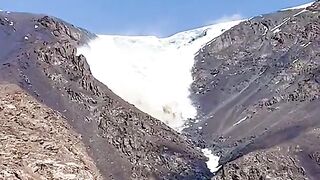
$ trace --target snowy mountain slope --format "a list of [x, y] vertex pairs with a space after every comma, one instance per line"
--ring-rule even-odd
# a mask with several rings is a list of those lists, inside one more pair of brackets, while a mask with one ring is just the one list
[[297, 9], [301, 9], [306, 8], [310, 6], [315, 2], [313, 1], [309, 3], [308, 3], [293, 7], [282, 9], [282, 11], [291, 10]]
[[143, 111], [161, 120], [178, 131], [183, 129], [185, 122], [188, 118], [194, 118], [197, 113], [196, 109], [189, 98], [190, 93], [189, 88], [192, 82], [191, 69], [194, 63], [194, 58], [195, 54], [202, 46], [228, 29], [238, 24], [241, 21], [234, 21], [232, 22], [222, 23], [179, 33], [166, 38], [159, 38], [152, 36], [122, 36], [100, 35], [87, 46], [78, 48], [78, 54], [85, 55], [91, 68], [93, 75], [99, 80], [108, 86], [114, 92]]

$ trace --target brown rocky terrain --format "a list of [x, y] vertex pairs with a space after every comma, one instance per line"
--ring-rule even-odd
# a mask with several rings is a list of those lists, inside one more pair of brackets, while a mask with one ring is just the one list
[[8, 180], [11, 179], [23, 179], [21, 180], [31, 179], [103, 179], [92, 159], [87, 154], [85, 145], [82, 143], [81, 136], [73, 131], [65, 118], [60, 113], [56, 112], [40, 103], [33, 98], [16, 85], [10, 84], [1, 84], [0, 87], [0, 152], [0, 179]]

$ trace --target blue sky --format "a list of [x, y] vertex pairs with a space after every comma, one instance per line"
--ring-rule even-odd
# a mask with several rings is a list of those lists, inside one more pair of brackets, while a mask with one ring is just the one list
[[100, 34], [140, 35], [147, 35], [166, 36], [182, 31], [214, 23], [218, 21], [230, 19], [236, 19], [241, 17], [246, 18], [275, 11], [283, 8], [295, 6], [310, 2], [313, 0], [0, 0], [0, 9], [4, 10], [28, 12], [49, 14], [63, 19], [78, 26], [85, 28], [92, 32]]

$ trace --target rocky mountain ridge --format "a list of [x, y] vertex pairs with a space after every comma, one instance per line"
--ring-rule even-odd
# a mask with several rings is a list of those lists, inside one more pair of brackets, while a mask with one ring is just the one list
[[223, 167], [215, 179], [317, 179], [319, 175], [318, 153], [319, 149], [318, 143], [319, 139], [318, 131], [319, 123], [319, 98], [320, 92], [319, 75], [319, 43], [320, 32], [319, 19], [320, 5], [318, 1], [303, 9], [291, 9], [256, 17], [239, 24], [213, 40], [199, 51], [193, 70], [194, 82], [192, 86], [193, 98], [197, 105], [202, 121], [187, 131], [192, 132], [198, 131], [199, 138], [204, 140], [204, 145], [209, 147], [221, 156], [220, 163]]
[[206, 179], [212, 176], [205, 163], [207, 159], [192, 144], [187, 138], [175, 132], [161, 122], [140, 111], [117, 96], [93, 77], [84, 56], [77, 55], [77, 46], [87, 41], [92, 35], [87, 32], [66, 23], [58, 19], [46, 16], [21, 13], [11, 13], [1, 12], [1, 22], [8, 22], [1, 24], [0, 35], [6, 47], [0, 54], [1, 63], [0, 74], [0, 79], [3, 84], [15, 84], [35, 98], [41, 103], [62, 114], [75, 131], [80, 134], [87, 151], [94, 161], [102, 176], [106, 179], [148, 179], [152, 178], [171, 179]]

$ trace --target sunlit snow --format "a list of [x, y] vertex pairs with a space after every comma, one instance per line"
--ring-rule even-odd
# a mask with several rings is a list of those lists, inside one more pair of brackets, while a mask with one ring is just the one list
[[308, 3], [294, 7], [293, 7], [282, 9], [282, 11], [288, 10], [301, 9], [305, 8], [312, 5], [314, 2], [315, 1]]
[[185, 122], [188, 118], [194, 118], [197, 114], [196, 109], [189, 98], [190, 93], [189, 88], [192, 82], [191, 69], [194, 63], [194, 54], [206, 43], [241, 21], [235, 21], [233, 22], [223, 23], [179, 33], [167, 38], [159, 38], [152, 36], [124, 36], [100, 35], [87, 46], [78, 49], [78, 53], [85, 55], [87, 59], [93, 74], [96, 78], [108, 86], [111, 90], [124, 99], [143, 111], [161, 120], [171, 127], [179, 131], [183, 129]]
[[[189, 89], [192, 82], [191, 68], [193, 67], [195, 54], [207, 43], [227, 30], [241, 22], [242, 21], [231, 21], [233, 22], [222, 23], [179, 33], [166, 38], [159, 38], [152, 36], [122, 36], [100, 35], [86, 46], [78, 48], [78, 54], [85, 55], [90, 66], [92, 72], [95, 77], [110, 88], [114, 92], [121, 97], [141, 110], [157, 118], [176, 130], [180, 131], [184, 128], [185, 123], [189, 118], [193, 118], [198, 114], [189, 97], [190, 94]], [[207, 163], [209, 168], [214, 173], [217, 169], [219, 157], [215, 156], [207, 149], [203, 149], [203, 153], [210, 159]]]
[[212, 173], [213, 171], [213, 173], [218, 171], [221, 167], [219, 165], [219, 159], [221, 159], [217, 156], [213, 155], [212, 151], [208, 149], [202, 149], [203, 154], [209, 159], [207, 162], [207, 166], [210, 170]]

